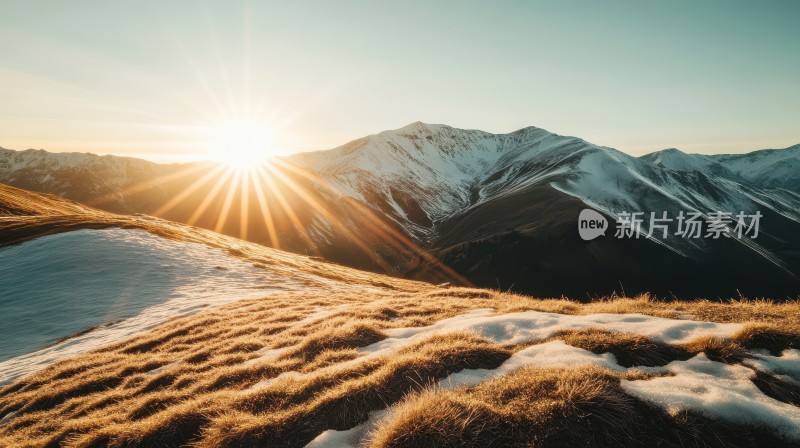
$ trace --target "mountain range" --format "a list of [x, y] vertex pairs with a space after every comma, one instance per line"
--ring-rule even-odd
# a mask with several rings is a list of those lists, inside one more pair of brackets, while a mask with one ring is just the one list
[[[800, 287], [800, 145], [733, 155], [698, 155], [669, 149], [638, 157], [531, 126], [505, 135], [419, 123], [362, 138], [330, 150], [298, 154], [274, 160], [255, 173], [234, 172], [212, 163], [162, 165], [136, 159], [85, 154], [0, 150], [0, 182], [26, 189], [55, 194], [112, 212], [149, 214], [218, 231], [287, 250], [312, 255], [359, 268], [411, 278], [488, 286], [542, 296], [565, 296], [582, 299], [609, 294], [650, 292], [659, 296], [687, 298], [797, 297]], [[637, 212], [676, 215], [683, 211], [762, 214], [758, 238], [683, 238], [674, 235], [678, 223], [671, 221], [667, 238], [647, 238], [647, 219], [638, 238], [615, 238], [610, 228], [605, 236], [586, 242], [577, 235], [578, 214], [587, 207], [602, 213], [614, 228], [619, 212]]]

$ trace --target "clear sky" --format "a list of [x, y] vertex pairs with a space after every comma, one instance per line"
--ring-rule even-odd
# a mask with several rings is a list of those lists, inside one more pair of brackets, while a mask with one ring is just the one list
[[668, 147], [703, 153], [736, 152], [800, 144], [800, 2], [794, 1], [458, 1], [177, 1], [3, 1], [0, 5], [0, 147], [125, 154], [161, 161], [205, 159], [219, 123], [247, 119], [266, 124], [272, 131], [272, 152], [281, 153], [333, 147], [358, 137], [420, 121], [505, 133], [531, 124], [638, 155]]

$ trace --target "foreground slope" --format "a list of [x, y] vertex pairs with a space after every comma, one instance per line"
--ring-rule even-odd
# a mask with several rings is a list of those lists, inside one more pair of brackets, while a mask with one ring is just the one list
[[[299, 287], [266, 292], [262, 297], [239, 300], [170, 319], [146, 331], [112, 341], [92, 351], [64, 360], [0, 388], [0, 446], [105, 447], [406, 446], [796, 446], [800, 441], [800, 305], [796, 302], [659, 302], [643, 297], [582, 304], [565, 300], [546, 300], [489, 290], [437, 287], [348, 269], [156, 219], [116, 218], [140, 230], [179, 242], [192, 241], [258, 264], [278, 282], [282, 276], [297, 282]], [[69, 215], [73, 228], [113, 219], [102, 212]], [[27, 216], [27, 234], [33, 243], [50, 236], [35, 237], [37, 216]]]
[[[239, 302], [166, 323], [144, 334], [56, 364], [0, 390], [0, 443], [10, 446], [200, 446], [205, 447], [310, 446], [574, 446], [795, 446], [800, 440], [800, 419], [798, 306], [757, 303], [665, 305], [641, 299], [582, 305], [566, 301], [545, 301], [482, 290], [403, 292], [385, 290], [359, 293], [281, 293]], [[687, 320], [708, 318], [722, 323]]]
[[[260, 296], [270, 291], [290, 289], [304, 285], [287, 278], [272, 276], [247, 261], [201, 244], [167, 240], [141, 230], [123, 229], [86, 229], [42, 237], [0, 251], [0, 326], [5, 343], [0, 348], [0, 383], [15, 369], [35, 368], [48, 359], [78, 353], [145, 328], [166, 318], [205, 306], [219, 305], [229, 300]], [[50, 343], [68, 338], [68, 345]], [[94, 329], [77, 337], [69, 337]], [[21, 356], [35, 351], [35, 355]]]

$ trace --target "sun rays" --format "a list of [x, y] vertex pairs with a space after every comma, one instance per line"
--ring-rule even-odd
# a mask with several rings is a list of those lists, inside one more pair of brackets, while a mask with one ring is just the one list
[[303, 73], [293, 74], [292, 79], [276, 80], [277, 62], [261, 67], [250, 51], [250, 10], [243, 15], [242, 51], [225, 52], [213, 27], [207, 35], [208, 43], [197, 48], [177, 38], [171, 43], [178, 53], [174, 56], [187, 73], [185, 89], [170, 95], [180, 113], [149, 113], [157, 122], [132, 123], [142, 134], [160, 136], [151, 138], [153, 146], [191, 157], [170, 160], [206, 160], [178, 165], [159, 165], [144, 173], [130, 172], [136, 182], [92, 201], [91, 205], [102, 208], [123, 202], [115, 211], [143, 213], [211, 230], [285, 250], [326, 257], [352, 266], [403, 275], [406, 265], [414, 266], [422, 262], [440, 265], [437, 261], [374, 203], [368, 204], [343, 195], [316, 174], [293, 164], [280, 156], [302, 150], [319, 149], [319, 138], [334, 138], [318, 131], [310, 132], [303, 123], [307, 115], [314, 115], [319, 107], [325, 108], [324, 99], [336, 94], [350, 82], [349, 78], [328, 74], [324, 83], [307, 84]]
[[190, 164], [163, 177], [130, 187], [120, 194], [167, 195], [150, 214], [167, 219], [183, 222], [281, 249], [317, 256], [328, 256], [336, 252], [345, 259], [354, 257], [365, 260], [360, 266], [388, 273], [403, 274], [404, 270], [423, 264], [436, 267], [448, 281], [467, 282], [416, 243], [392, 221], [358, 200], [347, 197], [315, 173], [295, 165], [283, 158], [276, 157], [242, 165], [230, 163], [211, 163], [205, 162]]

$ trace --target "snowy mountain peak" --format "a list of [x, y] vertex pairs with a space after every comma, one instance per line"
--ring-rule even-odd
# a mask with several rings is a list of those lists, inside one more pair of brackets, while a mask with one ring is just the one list
[[[430, 223], [486, 197], [478, 184], [498, 173], [494, 181], [507, 181], [514, 170], [549, 147], [571, 140], [534, 127], [525, 128], [508, 134], [492, 134], [484, 131], [459, 129], [444, 125], [416, 122], [395, 130], [387, 131], [354, 141], [333, 150], [301, 154], [289, 157], [295, 163], [318, 172], [343, 194], [371, 203], [375, 197], [383, 197], [393, 208], [395, 217], [405, 225], [409, 221]], [[423, 214], [412, 220], [400, 204], [408, 202], [411, 198], [418, 203]]]
[[676, 148], [668, 148], [663, 150], [658, 151], [639, 157], [644, 160], [658, 166], [675, 171], [699, 171], [707, 174], [720, 173], [727, 170], [709, 156], [697, 154], [689, 154]]
[[[575, 137], [561, 136], [533, 126], [505, 134], [493, 134], [485, 131], [460, 129], [444, 125], [434, 125], [417, 122], [396, 130], [382, 132], [332, 150], [297, 155], [290, 158], [294, 163], [317, 172], [340, 193], [380, 208], [413, 235], [424, 239], [435, 233], [436, 222], [502, 195], [539, 183], [564, 182], [570, 177], [581, 176], [604, 178], [603, 172], [619, 165], [623, 169], [646, 169], [644, 162], [613, 149], [597, 146]], [[588, 184], [577, 188], [576, 196], [587, 194], [592, 197], [598, 193], [597, 186]], [[563, 185], [564, 190], [571, 191], [575, 185]]]
[[404, 132], [435, 131], [442, 128], [450, 128], [449, 126], [441, 124], [433, 124], [425, 123], [421, 121], [416, 121], [400, 128], [393, 130], [384, 131], [381, 133]]

